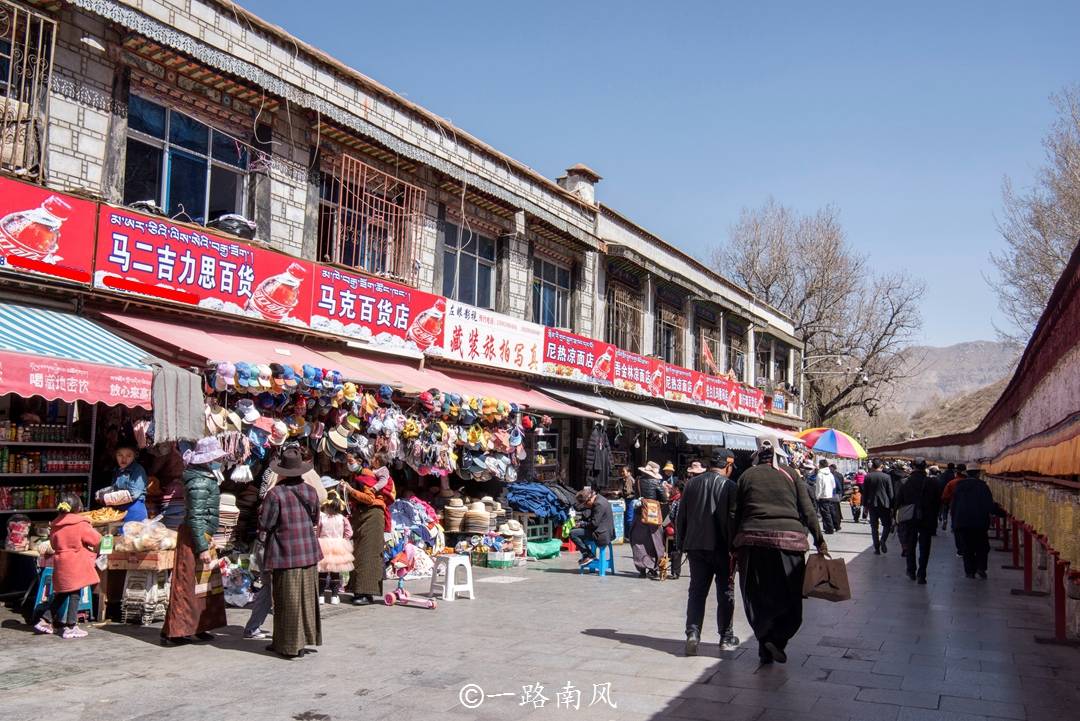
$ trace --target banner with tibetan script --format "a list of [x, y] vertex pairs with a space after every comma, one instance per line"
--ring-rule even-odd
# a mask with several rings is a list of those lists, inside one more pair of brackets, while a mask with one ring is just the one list
[[90, 284], [93, 263], [97, 203], [0, 176], [0, 271], [21, 274], [36, 274], [84, 284]]
[[664, 362], [658, 359], [622, 350], [616, 348], [614, 356], [613, 385], [618, 389], [656, 398], [662, 398], [664, 393]]
[[358, 339], [383, 347], [426, 351], [429, 347], [441, 345], [447, 303], [443, 298], [383, 279], [369, 277], [328, 266], [315, 265], [312, 291], [310, 328], [328, 333]]
[[447, 299], [441, 354], [435, 351], [435, 346], [428, 349], [428, 353], [441, 355], [445, 358], [483, 366], [497, 367], [507, 370], [538, 374], [542, 373], [544, 337], [544, 326]]
[[99, 218], [94, 287], [157, 298], [200, 307], [209, 310], [294, 326], [309, 327], [311, 306], [313, 265], [308, 261], [227, 238], [190, 226], [120, 208], [102, 206]]
[[705, 376], [701, 372], [673, 365], [667, 364], [664, 370], [664, 399], [688, 403], [703, 404], [705, 400]]
[[544, 374], [553, 377], [588, 383], [611, 385], [613, 377], [615, 347], [609, 344], [556, 328], [546, 327], [544, 347]]

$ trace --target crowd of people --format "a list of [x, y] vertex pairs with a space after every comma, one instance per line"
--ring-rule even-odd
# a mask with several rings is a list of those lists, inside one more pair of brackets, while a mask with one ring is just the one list
[[[706, 602], [714, 585], [717, 593], [717, 624], [721, 649], [734, 649], [740, 642], [733, 632], [735, 580], [737, 574], [743, 605], [756, 639], [760, 663], [786, 662], [785, 647], [801, 626], [803, 581], [810, 541], [819, 553], [828, 554], [825, 536], [841, 530], [841, 501], [848, 499], [853, 523], [868, 522], [875, 555], [887, 554], [890, 535], [898, 535], [908, 578], [925, 585], [933, 537], [952, 526], [957, 555], [962, 556], [967, 578], [987, 578], [988, 536], [992, 515], [1003, 515], [977, 469], [951, 463], [943, 470], [917, 457], [911, 464], [874, 461], [845, 477], [830, 460], [779, 454], [769, 441], [763, 441], [749, 468], [735, 476], [735, 459], [730, 450], [718, 449], [711, 454], [707, 468], [697, 459], [687, 467], [683, 478], [676, 477], [674, 465], [650, 462], [637, 471], [624, 467], [622, 495], [628, 499], [628, 533], [636, 570], [641, 578], [657, 578], [666, 556], [671, 578], [679, 578], [684, 559], [690, 571], [685, 628], [685, 654], [696, 655], [701, 641]], [[593, 547], [605, 546], [615, 534], [610, 503], [588, 487], [578, 495], [579, 525], [572, 533], [584, 565], [594, 560]]]

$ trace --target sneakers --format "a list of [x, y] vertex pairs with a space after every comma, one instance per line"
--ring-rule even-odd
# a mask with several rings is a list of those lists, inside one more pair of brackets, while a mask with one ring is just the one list
[[589, 564], [593, 559], [584, 555], [579, 558], [578, 563], [579, 566], [583, 566]]
[[245, 633], [243, 638], [250, 640], [259, 640], [264, 639], [269, 637], [269, 634], [263, 629], [260, 628], [250, 633]]
[[330, 604], [333, 605], [337, 605], [340, 603], [340, 599], [338, 595], [334, 594], [336, 595], [331, 595], [330, 600]]
[[50, 635], [54, 633], [54, 628], [49, 622], [42, 618], [34, 627], [34, 633], [41, 635]]
[[720, 646], [722, 650], [734, 650], [738, 648], [740, 644], [740, 639], [732, 633], [728, 633], [723, 636]]
[[374, 602], [372, 596], [368, 595], [359, 595], [354, 597], [352, 601], [352, 605], [357, 606], [365, 606], [370, 605]]
[[66, 627], [62, 634], [62, 638], [67, 639], [71, 639], [84, 638], [88, 635], [87, 632], [81, 629], [77, 626], [73, 626], [71, 627]]
[[696, 628], [692, 628], [686, 633], [685, 652], [685, 656], [696, 656], [698, 652], [698, 648], [700, 643], [700, 633]]

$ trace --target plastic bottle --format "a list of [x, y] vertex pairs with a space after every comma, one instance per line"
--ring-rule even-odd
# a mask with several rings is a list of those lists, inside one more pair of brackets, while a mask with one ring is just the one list
[[268, 278], [259, 283], [247, 304], [246, 309], [258, 311], [266, 320], [279, 321], [286, 317], [295, 308], [299, 301], [299, 288], [306, 275], [306, 269], [300, 263], [291, 263], [285, 272]]
[[49, 196], [39, 208], [12, 212], [0, 220], [0, 250], [14, 255], [45, 261], [52, 260], [59, 250], [59, 242], [63, 223], [71, 215], [72, 209], [68, 203], [56, 196]]

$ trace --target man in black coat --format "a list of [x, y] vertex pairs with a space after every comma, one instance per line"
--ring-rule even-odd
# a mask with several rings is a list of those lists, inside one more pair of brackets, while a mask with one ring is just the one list
[[[936, 529], [941, 497], [941, 490], [937, 483], [927, 475], [927, 461], [922, 458], [916, 458], [913, 464], [913, 471], [903, 483], [898, 491], [896, 503], [898, 511], [899, 534], [906, 551], [907, 574], [910, 579], [915, 580], [920, 584], [925, 584], [932, 539]], [[919, 550], [916, 558], [916, 546]]]
[[[871, 471], [864, 479], [862, 494], [862, 502], [870, 524], [875, 556], [887, 552], [887, 541], [892, 529], [892, 512], [895, 494], [892, 477], [882, 471], [882, 462], [875, 458], [871, 463]], [[881, 528], [881, 534], [879, 538], [879, 523]]]
[[581, 554], [579, 564], [583, 565], [593, 561], [595, 557], [586, 542], [592, 541], [600, 548], [611, 544], [615, 534], [613, 515], [609, 501], [595, 492], [591, 487], [586, 487], [576, 495], [577, 507], [581, 512], [582, 524], [571, 530], [570, 537]]
[[686, 619], [686, 655], [697, 655], [707, 598], [714, 580], [717, 588], [717, 621], [723, 650], [737, 648], [740, 640], [733, 634], [734, 588], [730, 555], [732, 526], [736, 488], [730, 478], [734, 468], [734, 456], [728, 449], [719, 449], [713, 452], [708, 470], [688, 480], [682, 495], [676, 520], [677, 547], [683, 552], [689, 563], [691, 576], [688, 592]]
[[988, 557], [990, 548], [988, 536], [991, 515], [1005, 515], [1003, 510], [995, 504], [990, 488], [980, 477], [980, 470], [974, 466], [966, 471], [966, 476], [957, 482], [951, 501], [951, 514], [953, 522], [953, 531], [958, 539], [963, 558], [965, 574], [967, 578], [973, 578], [977, 575], [983, 579], [987, 578]]

